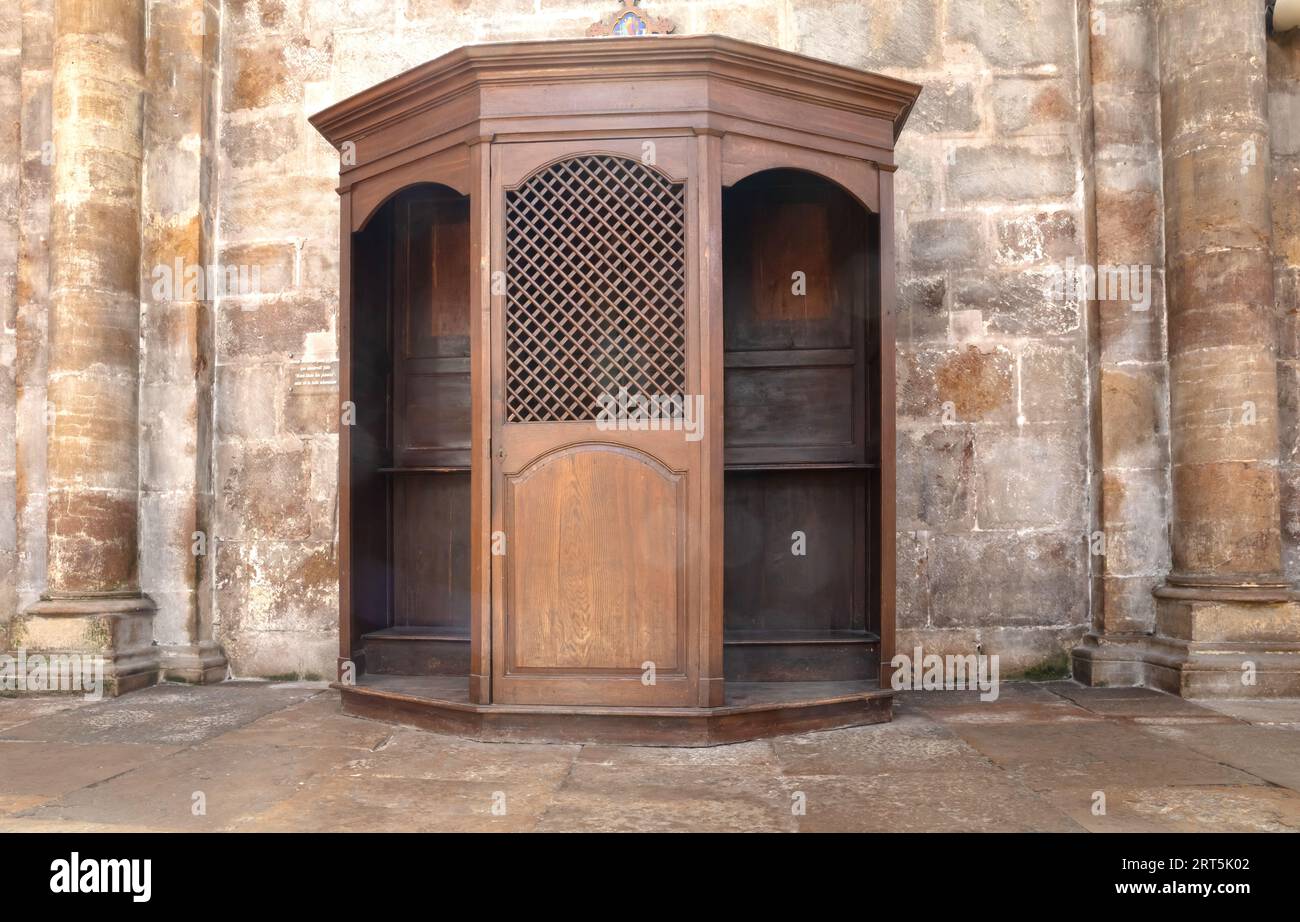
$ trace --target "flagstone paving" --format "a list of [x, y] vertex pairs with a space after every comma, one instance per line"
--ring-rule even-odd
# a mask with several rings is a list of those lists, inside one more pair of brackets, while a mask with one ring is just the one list
[[166, 685], [111, 699], [0, 697], [0, 830], [463, 831], [1300, 831], [1300, 701], [1193, 703], [1146, 689], [1086, 688], [1071, 682], [1005, 683], [996, 701], [982, 701], [977, 692], [906, 692], [898, 695], [893, 723], [703, 749], [480, 743], [344, 716], [336, 692], [322, 684], [239, 681], [206, 687]]

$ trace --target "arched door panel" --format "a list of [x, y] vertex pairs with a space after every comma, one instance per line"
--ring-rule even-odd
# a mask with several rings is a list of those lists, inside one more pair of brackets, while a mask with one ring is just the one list
[[[661, 139], [650, 146], [681, 172], [671, 172], [637, 140], [605, 141], [595, 150], [573, 150], [573, 143], [509, 145], [495, 155], [494, 207], [500, 208], [493, 319], [493, 485], [493, 701], [510, 703], [681, 706], [696, 703], [698, 606], [691, 512], [698, 505], [699, 444], [686, 429], [696, 404], [694, 258], [691, 254], [690, 148], [686, 139]], [[632, 419], [644, 405], [665, 408], [669, 417], [643, 427]]]

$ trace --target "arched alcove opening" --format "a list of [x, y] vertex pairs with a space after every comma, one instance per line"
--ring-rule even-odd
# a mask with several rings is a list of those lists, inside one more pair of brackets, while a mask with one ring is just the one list
[[810, 172], [776, 168], [753, 174], [723, 190], [725, 479], [724, 670], [727, 682], [878, 682], [880, 673], [879, 536], [879, 400], [873, 395], [878, 349], [878, 220], [840, 185]]
[[425, 183], [405, 188], [385, 201], [353, 236], [352, 265], [351, 392], [356, 414], [350, 442], [352, 607], [355, 635], [361, 639], [362, 669], [372, 673], [464, 676], [468, 672], [470, 609], [470, 199], [445, 186]]

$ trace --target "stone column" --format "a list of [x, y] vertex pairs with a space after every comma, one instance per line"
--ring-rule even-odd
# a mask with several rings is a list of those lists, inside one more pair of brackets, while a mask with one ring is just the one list
[[1098, 266], [1124, 267], [1131, 283], [1126, 301], [1112, 292], [1097, 299], [1094, 318], [1093, 439], [1096, 468], [1095, 525], [1105, 542], [1090, 534], [1093, 567], [1092, 630], [1072, 656], [1074, 677], [1089, 684], [1131, 685], [1141, 681], [1142, 667], [1134, 651], [1154, 630], [1157, 603], [1152, 591], [1162, 585], [1169, 571], [1168, 516], [1169, 472], [1168, 377], [1165, 335], [1164, 207], [1162, 193], [1159, 62], [1157, 53], [1157, 12], [1155, 0], [1091, 0], [1088, 10], [1089, 79], [1083, 85], [1091, 90], [1095, 261]]
[[140, 592], [137, 557], [139, 508], [138, 415], [140, 314], [139, 283], [144, 23], [144, 0], [56, 0], [54, 22], [53, 149], [48, 391], [47, 592], [27, 612], [10, 642], [30, 652], [69, 652], [104, 655], [106, 689], [114, 694], [157, 681], [157, 653], [151, 645], [153, 604]]
[[140, 546], [141, 585], [158, 607], [153, 626], [164, 677], [196, 684], [221, 681], [226, 676], [227, 662], [213, 635], [211, 594], [212, 528], [211, 430], [213, 387], [213, 293], [158, 285], [163, 271], [175, 275], [174, 266], [205, 268], [213, 265], [215, 195], [206, 194], [215, 182], [214, 124], [219, 108], [218, 44], [220, 0], [147, 0], [150, 36], [145, 62], [144, 159], [142, 171], [141, 282], [143, 355], [140, 362], [141, 399]]
[[1278, 471], [1277, 330], [1271, 245], [1270, 170], [1265, 26], [1260, 4], [1250, 0], [1161, 0], [1159, 7], [1160, 92], [1168, 290], [1172, 505], [1170, 529], [1172, 572], [1157, 594], [1156, 632], [1142, 658], [1145, 682], [1190, 697], [1300, 694], [1300, 604], [1282, 576]]

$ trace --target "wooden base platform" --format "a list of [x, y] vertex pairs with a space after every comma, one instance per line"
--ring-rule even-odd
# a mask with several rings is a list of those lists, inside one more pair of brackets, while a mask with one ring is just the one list
[[475, 705], [468, 700], [466, 676], [432, 676], [363, 675], [356, 685], [333, 685], [341, 691], [344, 712], [355, 716], [402, 724], [485, 742], [552, 742], [695, 747], [719, 745], [791, 733], [857, 726], [891, 720], [893, 692], [870, 681], [727, 683], [725, 706], [714, 708], [565, 707], [529, 705]]

